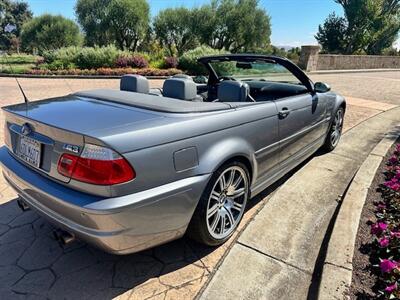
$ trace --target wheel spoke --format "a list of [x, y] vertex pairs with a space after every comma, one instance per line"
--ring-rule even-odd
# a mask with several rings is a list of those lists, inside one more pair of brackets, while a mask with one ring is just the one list
[[232, 196], [233, 199], [234, 197], [234, 199], [244, 195], [245, 191], [245, 189], [244, 188], [240, 188], [240, 189], [235, 190]]
[[223, 234], [225, 231], [226, 222], [226, 218], [225, 215], [222, 215], [221, 218], [221, 225], [220, 234]]
[[225, 189], [227, 185], [226, 184], [225, 174], [223, 174], [220, 179], [219, 184], [220, 184], [220, 188], [221, 192]]
[[214, 206], [208, 209], [207, 213], [207, 217], [208, 219], [213, 216], [217, 211], [218, 213], [218, 208], [219, 208], [218, 204], [215, 204]]
[[219, 201], [221, 195], [219, 194], [221, 193], [219, 193], [214, 190], [215, 191], [212, 191], [211, 195], [211, 199], [218, 201]]
[[230, 173], [229, 178], [227, 184], [228, 187], [232, 185], [233, 183], [235, 174], [235, 170], [232, 170]]
[[234, 222], [234, 217], [231, 210], [227, 208], [225, 208], [227, 215], [230, 225], [230, 226], [234, 226], [233, 225], [235, 221]]
[[214, 233], [216, 229], [218, 224], [221, 217], [220, 213], [218, 211], [218, 213], [213, 221], [213, 223], [211, 225], [211, 229]]
[[242, 176], [239, 176], [235, 181], [233, 184], [233, 186], [236, 190], [240, 184], [242, 180]]
[[240, 212], [242, 209], [242, 204], [238, 203], [239, 202], [234, 202], [233, 207], [232, 205], [232, 209], [234, 209]]

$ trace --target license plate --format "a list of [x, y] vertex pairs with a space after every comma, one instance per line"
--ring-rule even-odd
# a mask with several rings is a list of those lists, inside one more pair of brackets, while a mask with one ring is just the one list
[[19, 144], [17, 150], [17, 155], [23, 160], [32, 165], [36, 167], [39, 167], [40, 163], [41, 151], [41, 144], [37, 141], [31, 138], [25, 136], [21, 136]]

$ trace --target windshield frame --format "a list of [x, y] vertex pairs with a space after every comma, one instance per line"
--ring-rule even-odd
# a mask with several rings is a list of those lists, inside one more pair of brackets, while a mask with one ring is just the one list
[[281, 65], [297, 78], [310, 92], [314, 92], [314, 85], [310, 78], [296, 65], [289, 60], [288, 59], [274, 56], [261, 55], [253, 54], [225, 54], [227, 55], [208, 56], [199, 58], [198, 62], [202, 63], [209, 71], [209, 84], [217, 84], [220, 82], [220, 78], [217, 73], [212, 67], [211, 62], [215, 62], [220, 61], [220, 62], [229, 61], [244, 62], [265, 61], [271, 63], [275, 63]]

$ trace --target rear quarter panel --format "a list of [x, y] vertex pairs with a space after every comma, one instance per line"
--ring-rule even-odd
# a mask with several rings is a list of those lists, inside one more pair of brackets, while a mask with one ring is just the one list
[[[171, 124], [171, 128], [155, 128], [149, 138], [155, 138], [160, 135], [177, 135], [181, 132], [183, 136], [189, 136], [172, 142], [125, 153], [124, 154], [136, 171], [137, 177], [130, 183], [117, 186], [113, 186], [113, 195], [121, 195], [151, 188], [188, 177], [204, 174], [212, 173], [226, 161], [235, 156], [240, 156], [246, 158], [252, 166], [252, 180], [256, 178], [261, 166], [271, 168], [278, 163], [277, 156], [272, 154], [257, 159], [254, 154], [257, 150], [278, 142], [278, 123], [276, 105], [272, 102], [268, 102], [242, 107], [222, 113], [209, 115], [202, 117], [196, 116], [179, 123]], [[174, 162], [174, 153], [183, 149], [195, 147], [198, 164], [188, 169], [177, 171]], [[109, 144], [113, 141], [105, 139]]]

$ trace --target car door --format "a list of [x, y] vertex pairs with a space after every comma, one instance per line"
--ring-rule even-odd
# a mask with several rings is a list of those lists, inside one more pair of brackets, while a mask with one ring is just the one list
[[291, 164], [294, 160], [298, 160], [315, 150], [312, 146], [320, 140], [325, 134], [326, 128], [325, 124], [326, 106], [325, 99], [313, 93], [306, 93], [301, 95], [275, 100], [278, 112], [278, 122], [280, 145], [280, 166], [284, 167]]

